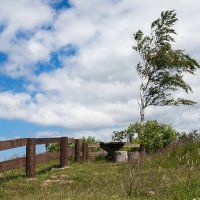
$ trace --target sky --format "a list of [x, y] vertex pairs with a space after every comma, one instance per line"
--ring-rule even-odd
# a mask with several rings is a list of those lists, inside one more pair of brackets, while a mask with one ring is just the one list
[[[43, 137], [66, 136], [78, 138], [84, 136], [94, 136], [98, 139], [104, 141], [110, 140], [113, 131], [123, 129], [132, 123], [140, 120], [138, 101], [140, 80], [134, 67], [141, 59], [132, 48], [135, 44], [133, 34], [140, 29], [146, 34], [150, 33], [150, 23], [160, 16], [161, 11], [170, 10], [175, 10], [178, 20], [175, 25], [176, 32], [174, 49], [183, 49], [200, 63], [200, 21], [200, 0], [170, 0], [166, 1], [154, 0], [72, 0], [15, 0], [0, 0], [0, 139], [3, 140], [26, 137]], [[184, 107], [149, 107], [145, 113], [146, 120], [155, 119], [162, 123], [172, 124], [179, 131], [200, 129], [200, 103], [194, 106]], [[198, 102], [200, 94], [199, 77], [200, 73], [198, 70], [195, 76], [184, 75], [184, 79], [192, 86], [193, 93], [187, 96], [181, 91], [177, 92], [176, 96], [189, 97]]]

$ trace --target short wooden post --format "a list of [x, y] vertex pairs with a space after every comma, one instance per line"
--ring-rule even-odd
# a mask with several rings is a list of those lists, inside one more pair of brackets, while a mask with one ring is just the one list
[[27, 140], [26, 153], [26, 177], [29, 178], [33, 178], [35, 177], [35, 173], [36, 157], [36, 138], [30, 138]]
[[133, 151], [135, 152], [129, 152], [128, 155], [128, 161], [130, 161], [130, 162], [138, 160], [140, 153], [137, 151]]
[[89, 158], [89, 145], [87, 143], [83, 143], [83, 158], [84, 160], [88, 160]]
[[68, 164], [68, 137], [61, 137], [60, 148], [60, 167], [63, 168], [67, 166]]
[[128, 156], [127, 151], [114, 151], [113, 154], [113, 161], [116, 163], [123, 163], [128, 161]]
[[142, 156], [145, 155], [145, 145], [144, 144], [140, 144], [140, 146], [139, 151]]
[[80, 161], [80, 139], [75, 139], [75, 161], [78, 162]]

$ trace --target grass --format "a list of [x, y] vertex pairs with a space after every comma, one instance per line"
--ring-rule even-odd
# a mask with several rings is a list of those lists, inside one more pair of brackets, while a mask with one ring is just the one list
[[151, 199], [178, 199], [182, 200], [193, 199], [200, 199], [200, 143], [196, 143], [194, 144], [189, 144], [178, 147], [179, 148], [172, 147], [162, 153], [158, 153], [146, 156], [138, 161], [133, 163], [117, 164], [107, 162], [103, 160], [92, 162], [70, 163], [70, 167], [62, 170], [58, 168], [58, 161], [49, 162], [37, 165], [37, 175], [35, 179], [26, 179], [24, 176], [24, 169], [8, 171], [0, 174], [0, 199], [25, 200], [40, 199], [45, 200], [50, 199], [73, 200], [77, 199], [88, 200], [106, 200]]

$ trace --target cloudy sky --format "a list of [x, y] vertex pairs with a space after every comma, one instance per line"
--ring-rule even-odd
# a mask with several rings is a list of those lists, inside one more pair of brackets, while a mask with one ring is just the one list
[[[126, 127], [131, 123], [139, 120], [139, 108], [137, 102], [140, 81], [135, 70], [135, 66], [139, 60], [138, 54], [131, 49], [134, 44], [133, 33], [140, 29], [149, 34], [151, 22], [160, 16], [161, 11], [168, 10], [175, 10], [179, 19], [175, 26], [177, 32], [176, 41], [173, 48], [182, 49], [200, 62], [200, 11], [200, 0], [170, 0], [166, 1], [154, 0], [73, 0], [66, 1], [56, 0], [0, 0], [0, 139], [7, 139], [19, 137], [45, 137], [66, 135], [74, 137], [86, 136], [90, 135], [102, 140], [109, 140], [112, 132]], [[200, 129], [200, 104], [191, 107], [152, 107], [146, 110], [146, 119], [156, 119], [160, 122], [170, 123], [179, 130]], [[196, 76], [185, 76], [185, 80], [192, 86], [194, 92], [190, 97], [198, 102], [200, 94], [199, 77], [200, 73], [196, 72]], [[185, 96], [181, 91], [177, 95]]]

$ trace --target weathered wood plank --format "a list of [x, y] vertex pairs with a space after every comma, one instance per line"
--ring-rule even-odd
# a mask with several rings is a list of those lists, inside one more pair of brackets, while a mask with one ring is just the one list
[[24, 167], [26, 164], [26, 157], [21, 157], [23, 158], [16, 158], [14, 159], [1, 162], [0, 163], [0, 172], [6, 171], [9, 170], [20, 168], [20, 167]]
[[76, 139], [75, 142], [75, 160], [76, 162], [80, 162], [80, 156], [81, 158], [80, 151], [80, 147], [81, 143], [80, 145], [80, 139]]
[[84, 160], [88, 160], [89, 158], [89, 148], [87, 143], [83, 143], [82, 148], [82, 156]]
[[39, 163], [47, 161], [59, 159], [60, 157], [60, 152], [45, 152], [47, 153], [38, 154], [36, 157], [36, 162]]
[[[140, 144], [125, 144], [124, 147], [131, 148], [135, 147], [138, 148], [140, 147]], [[100, 144], [88, 144], [89, 148], [96, 148], [100, 147]]]
[[131, 148], [140, 148], [140, 144], [125, 144], [124, 147]]
[[[21, 138], [23, 139], [8, 140], [4, 141], [0, 141], [0, 151], [3, 150], [5, 150], [19, 147], [26, 146], [27, 144], [27, 139], [29, 138]], [[36, 144], [43, 144], [56, 143], [60, 143], [61, 139], [62, 138], [36, 138]], [[69, 138], [68, 141], [68, 143], [74, 143], [74, 139], [73, 138]]]
[[99, 142], [98, 144], [88, 144], [88, 147], [91, 148], [96, 148], [100, 147], [100, 146]]
[[[22, 157], [20, 158], [16, 158], [14, 159], [1, 162], [0, 163], [0, 172], [6, 171], [9, 170], [16, 169], [21, 167], [25, 167], [26, 165], [26, 157]], [[36, 155], [36, 163], [39, 163], [51, 160], [54, 160], [59, 159], [60, 155], [60, 152], [47, 152], [40, 154]]]
[[68, 164], [68, 139], [67, 137], [63, 137], [61, 138], [60, 149], [60, 167], [63, 168], [67, 166]]
[[0, 151], [3, 150], [5, 150], [19, 147], [26, 146], [27, 144], [27, 138], [24, 138], [22, 139], [9, 140], [5, 141], [0, 141]]
[[29, 138], [27, 142], [26, 151], [26, 176], [27, 178], [31, 178], [35, 177], [35, 175], [36, 169], [35, 171], [36, 163], [36, 138]]

